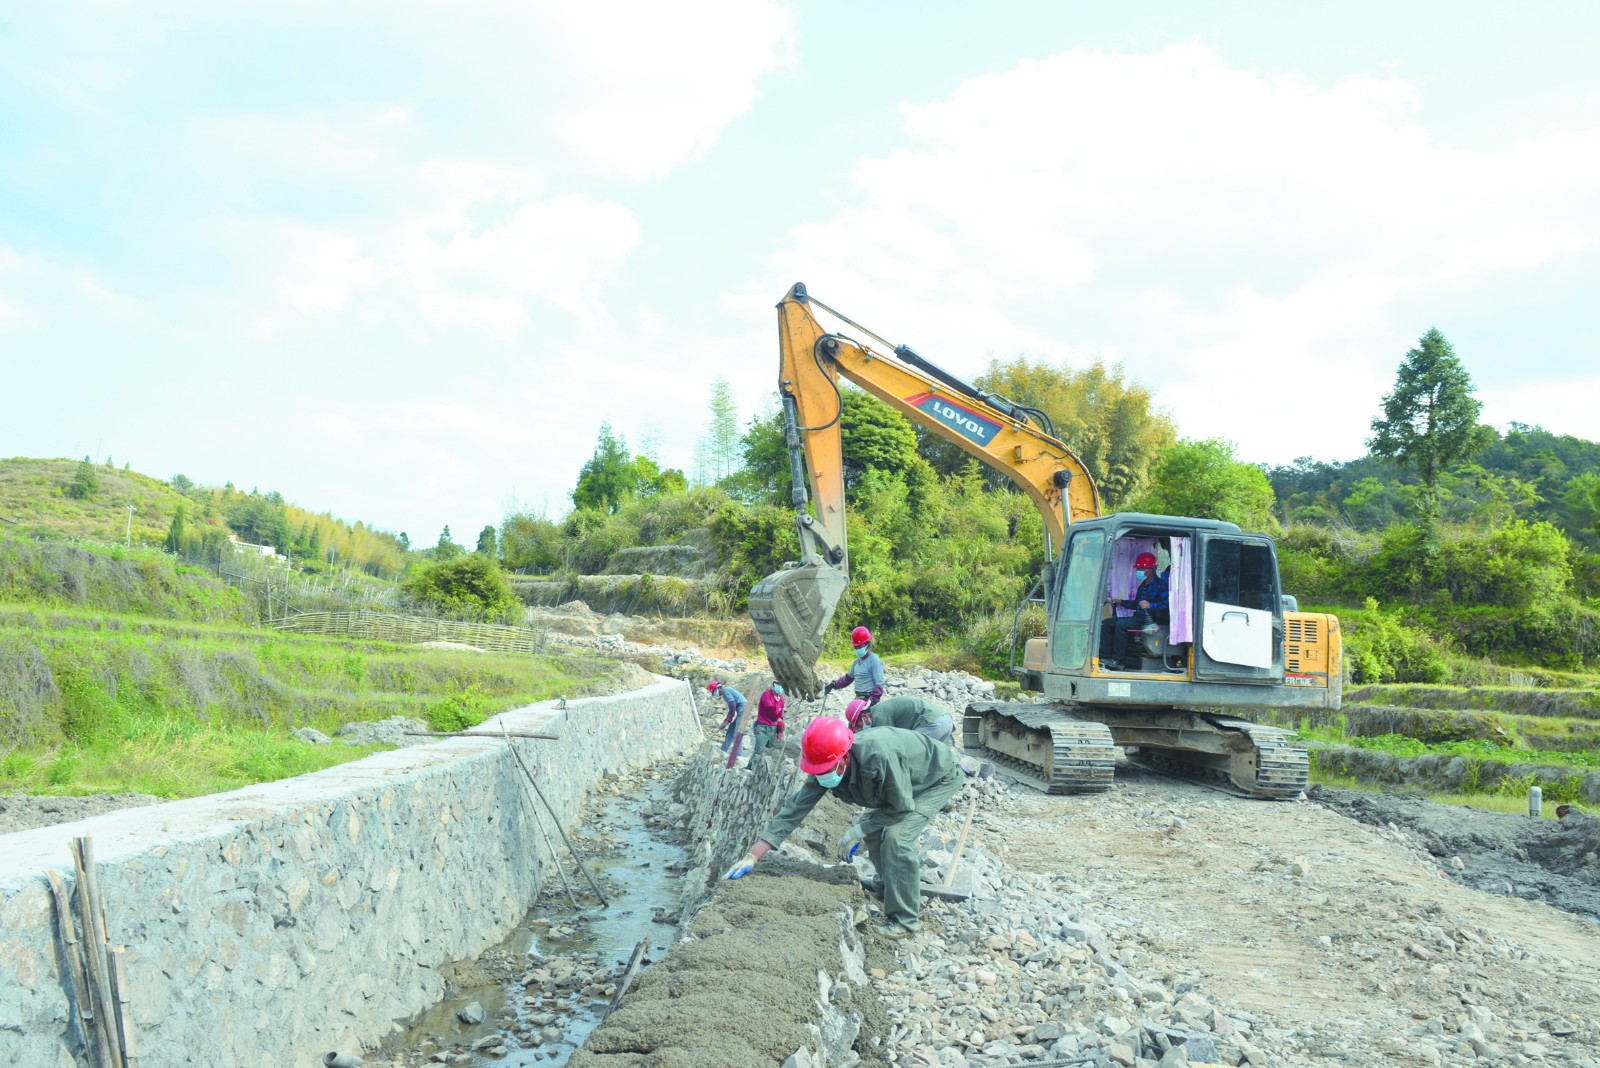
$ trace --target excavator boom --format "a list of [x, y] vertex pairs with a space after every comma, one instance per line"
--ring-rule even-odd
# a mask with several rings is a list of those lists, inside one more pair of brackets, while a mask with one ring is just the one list
[[[792, 694], [812, 699], [822, 691], [814, 670], [828, 626], [849, 582], [845, 522], [845, 487], [840, 419], [843, 405], [838, 378], [846, 379], [1010, 477], [1040, 510], [1051, 546], [1060, 546], [1069, 523], [1099, 515], [1099, 493], [1085, 466], [1052, 432], [1044, 413], [967, 384], [937, 368], [908, 347], [890, 344], [808, 295], [803, 284], [796, 284], [777, 306], [781, 354], [779, 390], [782, 399], [801, 559], [762, 580], [748, 598], [751, 615], [775, 676]], [[860, 339], [825, 329], [815, 314], [818, 310], [878, 343], [877, 349]]]

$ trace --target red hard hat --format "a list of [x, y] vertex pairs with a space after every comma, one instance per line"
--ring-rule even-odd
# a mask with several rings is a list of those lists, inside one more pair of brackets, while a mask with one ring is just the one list
[[870, 643], [873, 639], [871, 632], [864, 626], [857, 626], [851, 633], [851, 639], [853, 647], [859, 647]]
[[1157, 558], [1151, 553], [1145, 552], [1138, 555], [1134, 563], [1135, 569], [1154, 569], [1157, 565]]
[[714, 694], [721, 688], [722, 684], [720, 680], [712, 679], [708, 685], [708, 691]]
[[823, 716], [815, 719], [807, 726], [802, 736], [800, 768], [805, 774], [824, 774], [831, 770], [848, 751], [853, 743], [854, 733], [844, 721], [830, 716]]
[[870, 715], [867, 714], [869, 706], [867, 701], [863, 699], [857, 699], [850, 702], [846, 708], [846, 720], [852, 730], [862, 730], [862, 720], [864, 716], [870, 721]]

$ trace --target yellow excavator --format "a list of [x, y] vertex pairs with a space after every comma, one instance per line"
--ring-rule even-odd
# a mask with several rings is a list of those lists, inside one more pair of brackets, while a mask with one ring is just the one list
[[[779, 384], [801, 558], [762, 580], [749, 596], [749, 610], [775, 676], [791, 694], [813, 699], [824, 691], [815, 669], [829, 623], [849, 582], [839, 378], [843, 377], [1007, 476], [1033, 501], [1044, 519], [1044, 569], [1024, 602], [1041, 601], [1047, 616], [1047, 636], [1027, 639], [1017, 665], [1014, 623], [1013, 672], [1037, 700], [973, 704], [964, 712], [963, 747], [1052, 794], [1103, 791], [1112, 785], [1116, 746], [1147, 764], [1217, 782], [1252, 797], [1293, 798], [1307, 786], [1308, 757], [1288, 732], [1235, 715], [1247, 709], [1338, 709], [1341, 700], [1342, 646], [1337, 617], [1299, 611], [1281, 589], [1274, 541], [1227, 522], [1136, 513], [1101, 516], [1098, 489], [1084, 464], [1056, 437], [1046, 413], [960, 381], [904, 345], [893, 345], [811, 296], [797, 283], [777, 306], [781, 357]], [[1169, 589], [1169, 619], [1129, 613], [1135, 561], [1153, 555]], [[818, 311], [867, 340], [822, 327]], [[1103, 651], [1109, 634], [1124, 653], [1114, 666]]]

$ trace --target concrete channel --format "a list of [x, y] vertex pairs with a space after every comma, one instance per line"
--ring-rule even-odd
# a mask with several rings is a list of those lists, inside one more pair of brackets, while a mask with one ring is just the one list
[[564, 829], [575, 826], [586, 797], [604, 774], [626, 772], [693, 751], [703, 739], [689, 685], [665, 678], [626, 695], [533, 705], [504, 714], [475, 729], [485, 737], [459, 737], [386, 753], [318, 773], [223, 794], [131, 810], [0, 836], [0, 1063], [55, 1068], [89, 1063], [73, 1015], [46, 872], [52, 868], [72, 883], [71, 839], [92, 836], [110, 944], [126, 946], [131, 1022], [142, 1064], [315, 1068], [329, 1052], [357, 1054], [394, 1038], [397, 1027], [440, 1004], [446, 992], [442, 969], [495, 947], [518, 930], [554, 872], [544, 836], [556, 837], [549, 812], [538, 811], [501, 730], [554, 737], [511, 739]]

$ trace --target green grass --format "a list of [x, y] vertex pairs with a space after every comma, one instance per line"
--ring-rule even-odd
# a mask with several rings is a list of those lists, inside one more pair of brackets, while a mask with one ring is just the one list
[[1581, 768], [1600, 768], [1600, 752], [1589, 750], [1570, 752], [1509, 747], [1479, 740], [1428, 743], [1405, 735], [1392, 734], [1369, 737], [1350, 737], [1338, 726], [1313, 727], [1308, 726], [1296, 731], [1303, 740], [1385, 752], [1395, 757], [1413, 757], [1429, 754], [1463, 757], [1480, 761], [1495, 761], [1503, 763], [1535, 763], [1545, 765]]
[[[1525, 815], [1527, 811], [1526, 789], [1519, 796], [1508, 792], [1478, 793], [1453, 793], [1433, 792], [1420, 789], [1406, 792], [1426, 801], [1493, 812]], [[1377, 794], [1395, 792], [1370, 783], [1344, 776], [1313, 773], [1312, 780], [1319, 785], [1330, 788]], [[1554, 819], [1556, 800], [1547, 797], [1541, 811], [1541, 818]]]
[[290, 776], [358, 758], [369, 750], [309, 746], [293, 740], [289, 730], [306, 725], [330, 735], [347, 722], [405, 715], [441, 730], [462, 729], [508, 708], [604, 686], [616, 664], [573, 654], [521, 656], [298, 635], [230, 624], [164, 620], [72, 609], [42, 609], [0, 604], [0, 790], [66, 794], [132, 791], [182, 798]]

